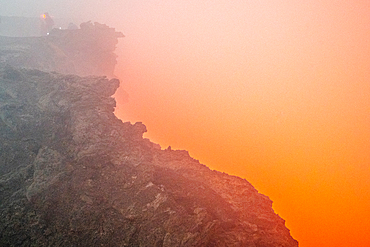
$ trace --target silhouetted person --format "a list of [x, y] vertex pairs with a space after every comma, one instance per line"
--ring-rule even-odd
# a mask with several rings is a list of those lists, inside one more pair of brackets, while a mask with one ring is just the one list
[[51, 31], [54, 25], [54, 21], [53, 20], [49, 14], [50, 13], [46, 12], [42, 15], [41, 24], [41, 33], [44, 37], [44, 35], [48, 35], [50, 31]]

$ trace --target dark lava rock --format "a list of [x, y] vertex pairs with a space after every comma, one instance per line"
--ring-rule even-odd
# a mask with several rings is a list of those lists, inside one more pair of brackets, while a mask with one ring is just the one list
[[104, 75], [109, 77], [113, 77], [114, 69], [116, 62], [115, 47], [118, 42], [118, 38], [124, 37], [123, 33], [117, 32], [113, 29], [103, 24], [87, 22], [81, 24], [81, 29], [53, 29], [48, 36], [38, 37], [8, 37], [0, 36], [0, 67], [7, 65], [19, 68], [37, 69], [44, 71], [55, 71], [66, 74], [76, 74], [85, 76], [90, 75]]
[[291, 237], [283, 219], [274, 213], [271, 199], [261, 194], [246, 180], [211, 170], [189, 156], [188, 152], [168, 149], [162, 151], [160, 146], [142, 137], [147, 128], [141, 123], [124, 123], [114, 116], [115, 101], [112, 97], [119, 85], [119, 81], [100, 76], [79, 77], [92, 74], [112, 76], [115, 63], [114, 47], [120, 34], [113, 29], [98, 23], [85, 23], [77, 30], [54, 30], [47, 37], [19, 38], [0, 37], [0, 246], [176, 246], [200, 246], [295, 247], [299, 244]]
[[190, 157], [186, 151], [170, 150], [161, 150], [159, 146], [142, 137], [147, 128], [141, 123], [124, 123], [114, 116], [115, 101], [111, 96], [119, 85], [119, 80], [96, 76], [84, 77], [8, 67], [0, 68], [0, 246], [248, 246], [252, 247], [273, 246], [299, 246], [290, 235], [281, 218], [273, 212], [269, 198], [261, 194], [246, 180], [211, 170]]

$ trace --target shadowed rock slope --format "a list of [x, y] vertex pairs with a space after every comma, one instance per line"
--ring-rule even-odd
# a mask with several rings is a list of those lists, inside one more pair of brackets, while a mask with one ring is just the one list
[[0, 246], [185, 246], [206, 246], [291, 247], [299, 245], [291, 236], [282, 219], [273, 212], [271, 199], [261, 194], [246, 180], [211, 170], [189, 156], [187, 151], [161, 150], [159, 146], [142, 137], [147, 128], [141, 123], [124, 123], [114, 116], [115, 100], [111, 97], [120, 84], [118, 80], [95, 76], [83, 77], [8, 67], [0, 68]]
[[211, 170], [189, 156], [187, 151], [161, 150], [160, 146], [142, 137], [147, 128], [141, 123], [124, 123], [114, 116], [115, 101], [112, 97], [119, 85], [118, 79], [109, 80], [103, 76], [79, 77], [90, 74], [112, 76], [115, 63], [114, 49], [118, 38], [123, 35], [102, 24], [83, 23], [78, 30], [55, 30], [47, 37], [20, 38], [0, 37], [0, 246], [195, 246], [293, 247], [299, 245], [290, 235], [282, 219], [273, 212], [271, 199], [257, 192], [246, 180]]

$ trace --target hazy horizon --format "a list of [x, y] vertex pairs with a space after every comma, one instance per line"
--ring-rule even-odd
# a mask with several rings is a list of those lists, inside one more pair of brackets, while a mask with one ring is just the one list
[[370, 2], [360, 1], [277, 1], [231, 1], [220, 0], [199, 2], [192, 0], [175, 2], [166, 0], [108, 1], [91, 1], [87, 4], [82, 0], [56, 1], [11, 1], [0, 0], [0, 15], [36, 17], [47, 11], [55, 18], [69, 19], [77, 24], [89, 20], [105, 23], [126, 35], [117, 46], [118, 63], [115, 74], [121, 79], [121, 88], [129, 93], [129, 101], [125, 102], [124, 92], [118, 91], [116, 95], [118, 103], [116, 114], [124, 121], [143, 121], [149, 132], [144, 136], [166, 148], [169, 144], [174, 149], [187, 149], [190, 155], [211, 168], [245, 178], [262, 193], [270, 197], [275, 211], [283, 218], [300, 247], [321, 246], [329, 247], [370, 246], [369, 225], [370, 214]]

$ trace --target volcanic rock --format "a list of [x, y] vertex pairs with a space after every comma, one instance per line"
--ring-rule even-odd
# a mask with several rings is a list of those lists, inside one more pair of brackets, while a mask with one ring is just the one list
[[[170, 149], [162, 150], [160, 146], [142, 137], [146, 130], [145, 124], [123, 122], [114, 115], [115, 101], [112, 97], [119, 85], [119, 80], [100, 76], [88, 76], [68, 75], [50, 71], [60, 67], [48, 68], [44, 70], [20, 68], [32, 66], [10, 66], [3, 63], [0, 68], [0, 246], [195, 246], [297, 247], [298, 243], [291, 236], [283, 221], [272, 209], [272, 202], [267, 196], [260, 194], [247, 180], [209, 169], [188, 155], [187, 151]], [[60, 61], [52, 55], [64, 44], [54, 36], [39, 39], [42, 45], [58, 44], [59, 48], [51, 49], [50, 59]], [[80, 36], [58, 34], [59, 38], [71, 39], [70, 44], [82, 42]], [[28, 39], [21, 42], [28, 45], [36, 40]], [[2, 59], [8, 50], [1, 48]], [[9, 54], [13, 52], [12, 45], [8, 43]], [[35, 66], [44, 66], [42, 61]], [[62, 53], [67, 54], [67, 46]]]
[[84, 76], [91, 75], [104, 75], [109, 77], [113, 77], [116, 62], [115, 47], [118, 42], [118, 38], [125, 37], [122, 33], [118, 32], [104, 24], [87, 22], [80, 24], [81, 28], [72, 30], [68, 29], [53, 29], [48, 36], [38, 37], [10, 37], [0, 36], [0, 66], [10, 65], [16, 67], [42, 70], [43, 71], [56, 71], [66, 74], [76, 74]]

